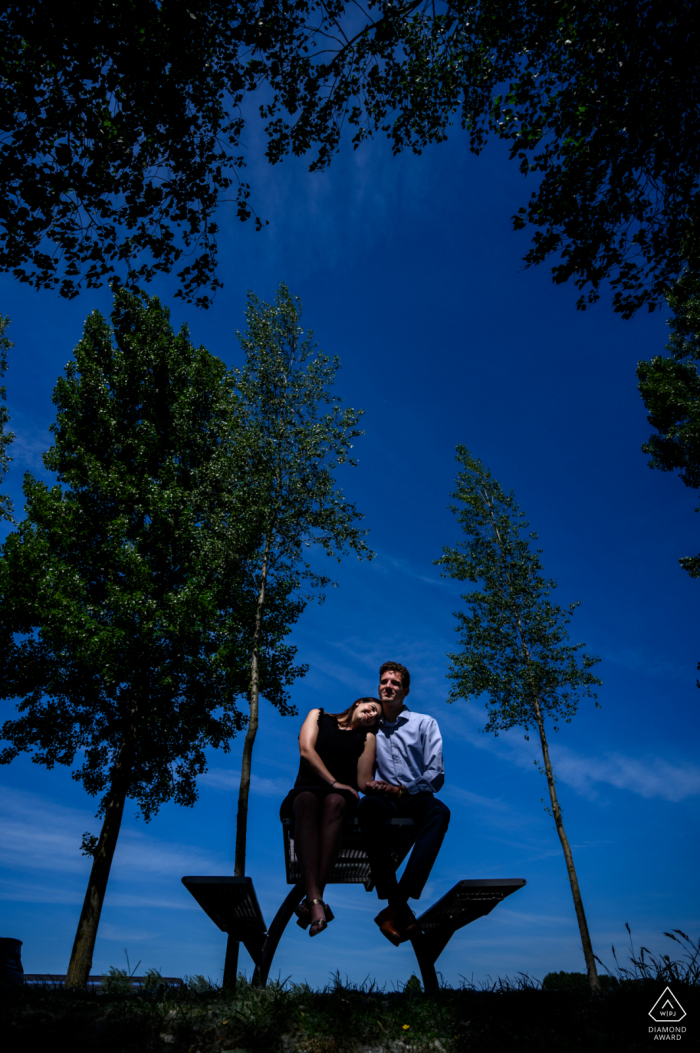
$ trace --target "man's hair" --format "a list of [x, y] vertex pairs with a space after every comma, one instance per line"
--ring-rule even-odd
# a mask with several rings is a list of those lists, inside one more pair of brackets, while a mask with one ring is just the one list
[[399, 663], [392, 661], [386, 661], [380, 668], [379, 675], [380, 679], [385, 672], [390, 671], [398, 672], [401, 676], [404, 690], [409, 690], [410, 684], [410, 674], [406, 667]]

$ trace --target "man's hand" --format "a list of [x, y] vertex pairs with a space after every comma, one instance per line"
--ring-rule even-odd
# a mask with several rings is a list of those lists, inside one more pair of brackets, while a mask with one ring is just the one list
[[391, 797], [397, 797], [401, 796], [402, 792], [405, 788], [402, 786], [396, 786], [383, 781], [374, 780], [367, 783], [365, 788], [368, 793]]

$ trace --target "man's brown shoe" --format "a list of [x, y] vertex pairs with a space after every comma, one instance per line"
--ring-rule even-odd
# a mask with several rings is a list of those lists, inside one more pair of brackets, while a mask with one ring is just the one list
[[407, 907], [396, 907], [389, 905], [379, 913], [374, 920], [382, 933], [394, 946], [398, 946], [409, 939], [414, 935], [418, 928], [417, 923], [412, 911]]

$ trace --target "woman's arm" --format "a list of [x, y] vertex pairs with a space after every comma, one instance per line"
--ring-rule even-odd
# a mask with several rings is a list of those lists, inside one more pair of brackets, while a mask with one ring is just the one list
[[300, 752], [303, 759], [308, 763], [318, 776], [330, 785], [340, 790], [348, 790], [357, 797], [357, 791], [354, 787], [340, 783], [326, 767], [315, 748], [319, 729], [318, 721], [321, 710], [317, 708], [310, 711], [303, 723], [299, 738]]
[[318, 776], [330, 785], [336, 784], [339, 788], [341, 785], [328, 770], [315, 748], [319, 729], [319, 719], [320, 709], [316, 708], [310, 711], [303, 723], [299, 738], [300, 756], [307, 762]]
[[366, 792], [366, 784], [372, 780], [374, 772], [375, 759], [376, 753], [376, 736], [370, 732], [367, 734], [363, 751], [358, 760], [357, 781], [359, 790], [364, 793]]

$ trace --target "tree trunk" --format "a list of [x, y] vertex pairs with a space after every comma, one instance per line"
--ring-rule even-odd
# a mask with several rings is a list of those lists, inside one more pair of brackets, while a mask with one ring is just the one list
[[576, 912], [591, 991], [595, 994], [599, 994], [600, 986], [594, 956], [571, 850], [564, 828], [560, 807], [558, 801], [545, 732], [542, 714], [539, 702], [535, 698], [535, 708], [547, 781], [552, 805], [552, 813], [564, 853]]
[[265, 542], [251, 653], [249, 700], [250, 710], [249, 722], [245, 738], [241, 765], [236, 832], [234, 876], [245, 876], [248, 808], [253, 748], [258, 728], [259, 698], [259, 660], [258, 656], [265, 596], [270, 546], [269, 535]]
[[503, 554], [504, 548], [490, 496], [486, 491], [482, 491], [482, 496], [489, 509], [495, 533], [502, 556], [505, 573], [508, 580], [510, 590], [509, 601], [517, 623], [522, 651], [528, 668], [546, 775], [552, 806], [552, 812], [558, 834], [564, 853], [582, 944], [591, 989], [594, 994], [599, 994], [600, 986], [594, 956], [571, 850], [564, 828], [551, 764], [541, 708], [532, 683], [531, 660], [520, 615], [516, 604], [513, 599], [513, 586], [506, 559]]
[[86, 986], [92, 965], [92, 960], [99, 922], [114, 854], [121, 825], [128, 784], [130, 758], [126, 755], [132, 752], [122, 745], [113, 770], [109, 798], [98, 844], [96, 850], [66, 977], [65, 987], [82, 988]]

